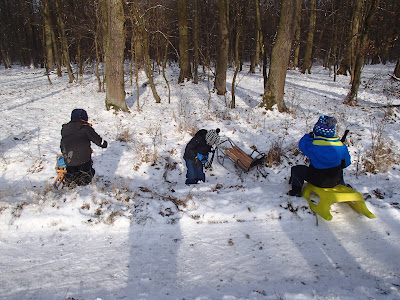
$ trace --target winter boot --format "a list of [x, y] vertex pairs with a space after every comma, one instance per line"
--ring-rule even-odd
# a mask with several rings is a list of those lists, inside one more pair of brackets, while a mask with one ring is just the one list
[[299, 197], [303, 196], [301, 194], [301, 188], [297, 187], [292, 187], [292, 188], [287, 194], [290, 196], [294, 196]]

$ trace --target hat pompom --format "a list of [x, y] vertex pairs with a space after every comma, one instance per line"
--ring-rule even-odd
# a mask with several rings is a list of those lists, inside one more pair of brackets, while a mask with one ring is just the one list
[[322, 115], [324, 116], [320, 116], [318, 121], [314, 126], [313, 131], [316, 136], [320, 136], [329, 138], [333, 138], [335, 135], [335, 129], [337, 122], [337, 120], [333, 117]]

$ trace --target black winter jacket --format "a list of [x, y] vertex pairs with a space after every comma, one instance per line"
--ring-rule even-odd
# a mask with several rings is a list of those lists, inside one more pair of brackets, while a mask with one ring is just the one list
[[207, 133], [207, 129], [200, 129], [195, 135], [186, 146], [184, 155], [183, 157], [185, 160], [194, 161], [197, 155], [197, 153], [199, 153], [203, 155], [208, 155], [211, 150], [211, 146], [207, 144], [206, 140], [205, 139]]
[[102, 138], [98, 135], [92, 127], [86, 123], [82, 122], [70, 122], [62, 126], [61, 135], [62, 137], [60, 146], [65, 162], [67, 166], [78, 166], [86, 163], [91, 160], [91, 142], [95, 143], [97, 146], [101, 146], [102, 142]]

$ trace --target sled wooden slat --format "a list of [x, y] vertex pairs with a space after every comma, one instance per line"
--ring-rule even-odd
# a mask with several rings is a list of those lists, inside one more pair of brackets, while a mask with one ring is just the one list
[[229, 148], [225, 150], [226, 155], [228, 155], [243, 171], [248, 172], [257, 167], [258, 166], [251, 166], [253, 159], [245, 153], [245, 152], [235, 145], [231, 148]]
[[233, 163], [235, 167], [239, 172], [239, 176], [242, 181], [244, 181], [242, 175], [248, 173], [252, 170], [256, 169], [258, 174], [261, 174], [264, 178], [269, 174], [264, 170], [265, 166], [265, 154], [255, 149], [252, 150], [251, 154], [248, 154], [235, 144], [231, 139], [227, 138], [223, 138], [218, 145], [216, 149], [218, 162], [225, 167], [225, 160], [227, 159]]

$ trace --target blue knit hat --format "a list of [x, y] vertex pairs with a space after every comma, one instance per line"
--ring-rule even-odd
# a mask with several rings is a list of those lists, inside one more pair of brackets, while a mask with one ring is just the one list
[[74, 109], [71, 114], [71, 121], [80, 121], [82, 120], [87, 122], [88, 121], [88, 117], [87, 112], [83, 109]]
[[313, 131], [316, 136], [320, 136], [329, 138], [333, 138], [335, 135], [335, 129], [337, 122], [337, 121], [334, 117], [330, 117], [325, 115], [321, 116], [320, 116], [318, 121], [314, 126]]

